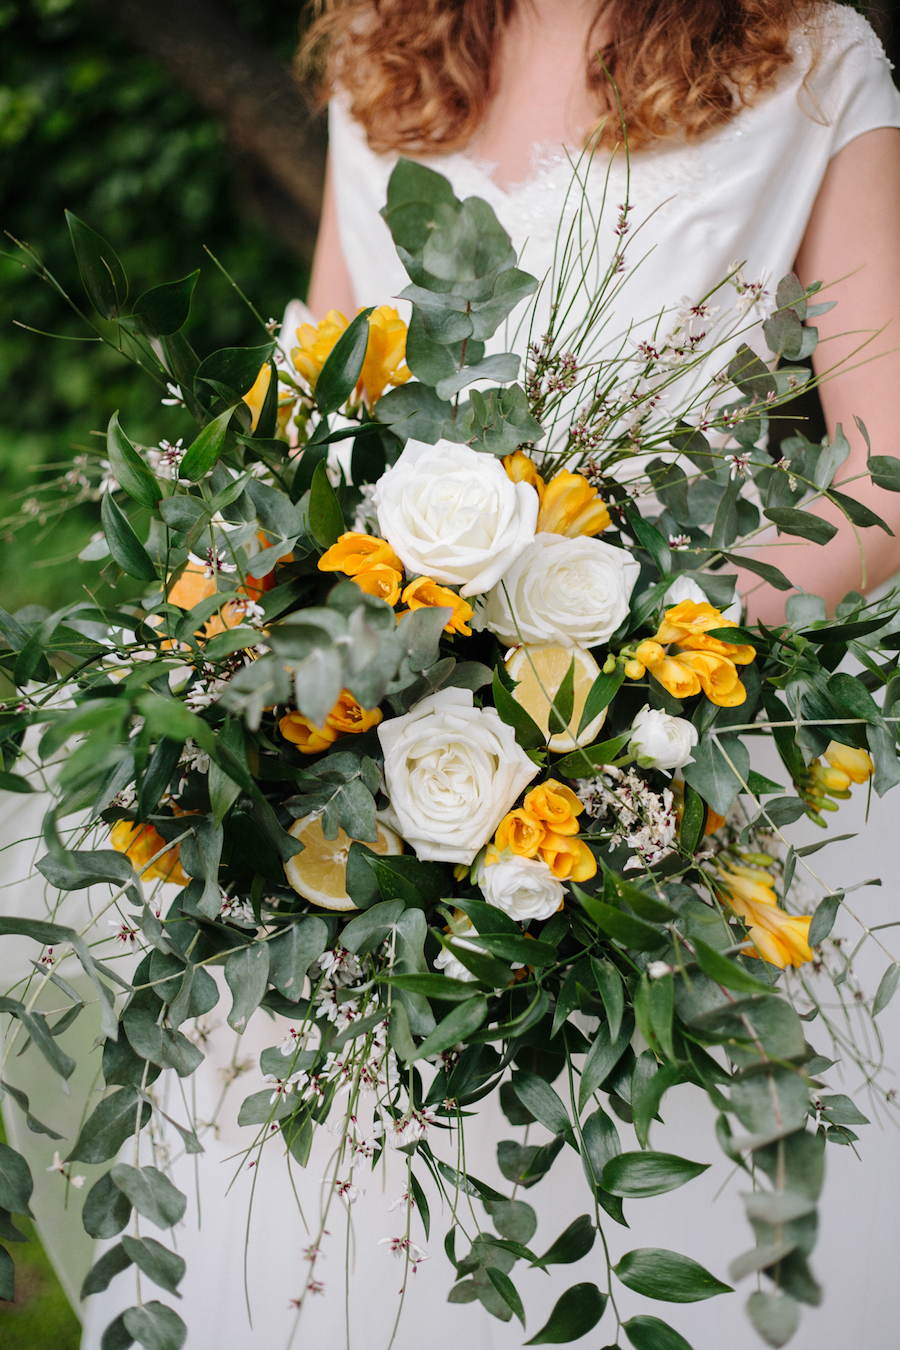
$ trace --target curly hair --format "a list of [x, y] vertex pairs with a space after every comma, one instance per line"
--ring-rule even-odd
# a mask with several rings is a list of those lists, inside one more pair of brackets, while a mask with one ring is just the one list
[[[792, 62], [790, 39], [795, 27], [820, 9], [820, 0], [598, 0], [594, 29], [603, 17], [613, 37], [598, 51], [590, 34], [585, 53], [588, 84], [596, 99], [598, 112], [597, 143], [610, 146], [621, 140], [623, 120], [632, 150], [676, 133], [693, 140], [730, 120], [762, 91], [772, 86], [781, 70]], [[320, 0], [318, 15], [298, 56], [302, 70], [317, 69], [323, 98], [339, 87], [349, 99], [352, 114], [365, 128], [374, 151], [447, 152], [466, 146], [482, 120], [492, 93], [498, 41], [518, 0]]]

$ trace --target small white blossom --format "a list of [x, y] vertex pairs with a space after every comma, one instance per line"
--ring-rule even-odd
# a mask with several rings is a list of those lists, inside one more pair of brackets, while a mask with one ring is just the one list
[[46, 1172], [58, 1172], [74, 1187], [79, 1190], [84, 1186], [86, 1178], [82, 1175], [72, 1175], [69, 1169], [61, 1159], [58, 1151], [54, 1151], [53, 1160], [50, 1166], [46, 1168]]
[[577, 793], [589, 816], [608, 821], [611, 827], [609, 848], [625, 843], [634, 850], [641, 863], [649, 867], [668, 855], [675, 837], [676, 819], [671, 790], [655, 794], [634, 770], [625, 771], [608, 765], [598, 777], [579, 781]]
[[665, 961], [659, 960], [649, 962], [646, 971], [649, 979], [654, 980], [661, 979], [672, 973], [672, 968]]
[[425, 1251], [407, 1237], [387, 1237], [379, 1240], [379, 1245], [388, 1245], [393, 1255], [400, 1259], [408, 1258], [415, 1274], [418, 1265], [429, 1258]]
[[180, 386], [171, 382], [167, 382], [167, 389], [170, 397], [161, 399], [161, 404], [165, 406], [186, 406], [183, 393]]
[[264, 1075], [263, 1081], [266, 1085], [273, 1083], [274, 1087], [270, 1098], [270, 1105], [275, 1104], [279, 1099], [291, 1095], [297, 1082], [301, 1078], [302, 1074], [298, 1072], [284, 1078], [271, 1074]]

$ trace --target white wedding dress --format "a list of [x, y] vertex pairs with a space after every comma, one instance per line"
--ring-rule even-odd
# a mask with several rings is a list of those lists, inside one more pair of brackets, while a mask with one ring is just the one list
[[[883, 52], [869, 25], [848, 7], [828, 6], [818, 66], [803, 86], [810, 57], [809, 38], [798, 33], [795, 60], [774, 89], [720, 130], [689, 146], [676, 142], [631, 157], [632, 259], [643, 258], [618, 293], [610, 332], [702, 295], [739, 260], [749, 281], [764, 277], [769, 289], [792, 265], [830, 157], [870, 128], [900, 127], [900, 102]], [[208, 1020], [214, 1027], [189, 1105], [197, 1118], [209, 1120], [233, 1058], [251, 1065], [228, 1090], [218, 1130], [204, 1134], [205, 1158], [175, 1160], [172, 1177], [189, 1198], [188, 1214], [175, 1236], [188, 1265], [178, 1308], [189, 1327], [188, 1350], [287, 1350], [295, 1321], [290, 1301], [302, 1288], [305, 1249], [313, 1239], [301, 1218], [278, 1142], [265, 1150], [260, 1168], [249, 1169], [233, 1157], [246, 1142], [235, 1121], [241, 1099], [262, 1086], [256, 1060], [260, 1049], [277, 1043], [283, 1030], [258, 1013], [239, 1043], [224, 1023], [228, 992]], [[795, 1350], [895, 1350], [900, 1322], [900, 1134], [891, 1123], [860, 1130], [859, 1161], [849, 1148], [830, 1148], [819, 1243], [812, 1262], [827, 1291], [823, 1309], [805, 1311]], [[403, 1269], [379, 1239], [403, 1233], [403, 1212], [389, 1207], [404, 1191], [403, 1155], [390, 1155], [385, 1171], [358, 1180], [367, 1192], [353, 1207], [346, 1314], [344, 1276], [347, 1212], [339, 1202], [332, 1207], [319, 1274], [327, 1286], [323, 1297], [311, 1299], [293, 1343], [295, 1350], [388, 1350]], [[754, 1244], [738, 1195], [747, 1181], [733, 1177], [713, 1138], [714, 1113], [700, 1092], [683, 1085], [665, 1098], [665, 1125], [654, 1125], [653, 1146], [713, 1165], [689, 1190], [625, 1206], [631, 1230], [605, 1224], [613, 1259], [638, 1246], [685, 1251], [724, 1279], [730, 1259]], [[373, 153], [339, 101], [331, 109], [331, 154], [341, 241], [359, 305], [389, 303], [407, 281], [379, 212], [395, 157]], [[538, 147], [530, 180], [503, 191], [487, 165], [461, 152], [431, 159], [460, 195], [488, 199], [520, 252], [521, 265], [542, 278], [552, 264], [554, 241], [573, 173], [565, 151]], [[501, 1324], [476, 1305], [448, 1305], [451, 1270], [440, 1249], [449, 1221], [431, 1186], [432, 1232], [427, 1240], [415, 1216], [411, 1237], [432, 1256], [410, 1280], [396, 1350], [507, 1350], [526, 1339], [517, 1323]], [[893, 919], [895, 798], [875, 802], [864, 827], [865, 789], [841, 809], [835, 832], [860, 831], [857, 837], [819, 855], [830, 891], [881, 874], [886, 886], [857, 894], [855, 907], [869, 925]], [[686, 1306], [653, 1305], [618, 1286], [623, 1316], [650, 1311], [675, 1326], [697, 1350], [758, 1350], [760, 1343], [741, 1310], [748, 1282], [737, 1293]], [[590, 1208], [579, 1159], [568, 1148], [528, 1198], [539, 1214], [535, 1249], [544, 1251], [572, 1219]], [[606, 1286], [600, 1244], [576, 1266], [516, 1274], [533, 1336], [564, 1289], [586, 1279]], [[483, 1104], [467, 1130], [467, 1170], [498, 1189], [509, 1190], [496, 1165], [496, 1141], [520, 1137], [492, 1103]], [[103, 1327], [134, 1298], [130, 1271], [86, 1303], [83, 1350], [99, 1350]], [[58, 1261], [66, 1267], [66, 1251], [54, 1243], [45, 1191], [61, 1179], [43, 1177], [54, 1147], [44, 1136], [29, 1135], [7, 1114], [38, 1180], [39, 1215]], [[291, 1174], [311, 1231], [334, 1138], [320, 1130], [308, 1168]], [[611, 255], [619, 203], [625, 200], [625, 170], [620, 156], [612, 166], [599, 242]], [[889, 1063], [900, 1064], [900, 1004], [898, 997], [879, 1018]], [[2, 903], [10, 913], [39, 912], [40, 889], [21, 888]], [[868, 988], [874, 988], [886, 961], [869, 942], [858, 962]], [[598, 213], [607, 171], [605, 155], [587, 175], [587, 200]], [[616, 1339], [610, 1311], [584, 1344], [594, 1350]], [[69, 1279], [79, 1282], [91, 1259], [83, 1245], [70, 1248]], [[251, 1190], [255, 1186], [246, 1260], [253, 1326], [248, 1322], [244, 1291], [244, 1243]], [[177, 1084], [171, 1084], [169, 1114], [185, 1119]], [[843, 912], [840, 930], [855, 944], [859, 931]], [[829, 1049], [817, 1022], [808, 1031], [822, 1054]], [[624, 1148], [636, 1147], [629, 1127], [620, 1125]], [[799, 843], [816, 832], [801, 824], [794, 831]], [[845, 1085], [831, 1077], [836, 1091], [858, 1088], [850, 1074]]]

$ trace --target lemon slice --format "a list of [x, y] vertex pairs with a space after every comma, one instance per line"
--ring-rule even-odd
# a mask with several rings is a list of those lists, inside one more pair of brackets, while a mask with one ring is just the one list
[[[320, 813], [313, 813], [294, 822], [288, 833], [304, 844], [304, 850], [284, 864], [288, 882], [301, 896], [324, 908], [340, 911], [352, 910], [356, 908], [346, 889], [346, 866], [352, 840], [343, 829], [339, 829], [336, 839], [325, 839]], [[382, 855], [395, 855], [403, 852], [402, 839], [383, 823], [378, 822], [378, 840], [366, 845], [375, 852]]]
[[[603, 709], [577, 737], [577, 731], [589, 692], [600, 671], [596, 661], [586, 650], [555, 645], [535, 646], [525, 644], [517, 648], [506, 662], [507, 673], [519, 683], [512, 694], [548, 738], [549, 750], [560, 753], [591, 745], [606, 719], [607, 709]], [[574, 656], [575, 662], [573, 715], [566, 731], [549, 736], [550, 705], [567, 672]]]

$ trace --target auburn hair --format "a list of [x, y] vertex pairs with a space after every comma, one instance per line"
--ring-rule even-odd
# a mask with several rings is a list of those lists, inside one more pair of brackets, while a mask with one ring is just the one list
[[[790, 40], [795, 28], [820, 7], [819, 0], [599, 0], [585, 55], [588, 84], [598, 103], [597, 143], [609, 146], [621, 141], [623, 121], [632, 150], [676, 133], [692, 140], [725, 123], [775, 81], [780, 71], [792, 62]], [[301, 71], [316, 70], [323, 98], [339, 88], [348, 99], [352, 116], [364, 126], [372, 150], [420, 153], [449, 152], [467, 145], [482, 120], [493, 91], [497, 43], [519, 0], [320, 0], [318, 13], [298, 57]], [[598, 52], [592, 35], [602, 18], [612, 37]]]

